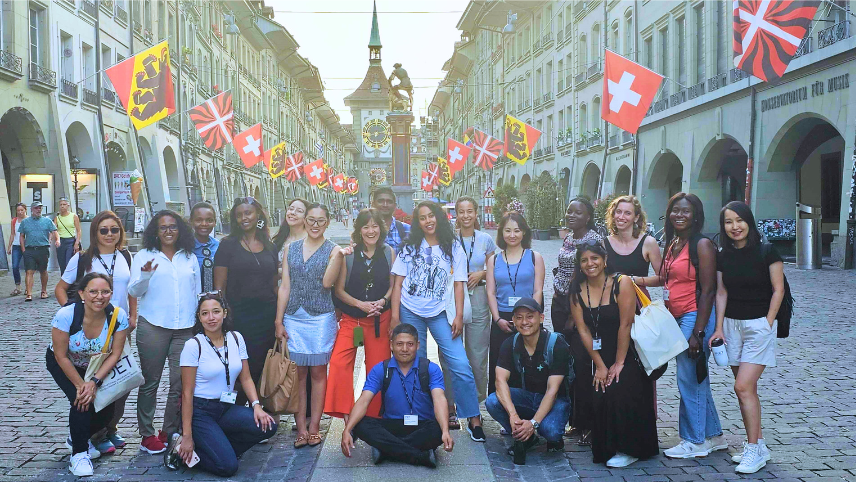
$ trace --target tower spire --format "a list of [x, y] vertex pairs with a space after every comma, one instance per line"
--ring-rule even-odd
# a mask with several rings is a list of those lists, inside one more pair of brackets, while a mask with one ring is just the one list
[[381, 57], [380, 56], [380, 52], [382, 45], [380, 40], [377, 16], [376, 2], [375, 0], [373, 7], [372, 27], [371, 32], [370, 41], [368, 46], [370, 51], [370, 63], [374, 64], [375, 63], [380, 64]]

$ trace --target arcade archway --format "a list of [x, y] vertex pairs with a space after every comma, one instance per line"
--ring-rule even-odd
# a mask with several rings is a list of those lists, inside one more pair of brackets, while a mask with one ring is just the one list
[[595, 163], [589, 163], [586, 167], [583, 172], [580, 195], [581, 194], [592, 200], [595, 200], [597, 196], [598, 185], [600, 178], [600, 170]]

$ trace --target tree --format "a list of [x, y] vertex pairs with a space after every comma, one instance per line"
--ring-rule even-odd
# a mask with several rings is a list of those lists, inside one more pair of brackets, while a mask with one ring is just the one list
[[527, 220], [534, 229], [543, 230], [547, 230], [554, 226], [556, 221], [558, 188], [556, 181], [551, 174], [545, 171], [534, 181], [529, 186], [525, 194], [525, 202], [527, 214]]
[[499, 218], [507, 212], [507, 206], [512, 199], [519, 196], [517, 189], [511, 184], [503, 184], [495, 189], [494, 194], [495, 203], [494, 204], [494, 209], [498, 209]]

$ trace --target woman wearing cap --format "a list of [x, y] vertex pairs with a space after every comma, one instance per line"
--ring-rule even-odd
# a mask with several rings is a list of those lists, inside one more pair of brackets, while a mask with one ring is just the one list
[[80, 250], [80, 240], [82, 237], [80, 221], [79, 217], [70, 211], [70, 204], [68, 198], [60, 198], [59, 205], [59, 212], [55, 217], [55, 222], [60, 240], [60, 246], [56, 249], [58, 262], [60, 266], [60, 272], [64, 273], [67, 265], [72, 256]]

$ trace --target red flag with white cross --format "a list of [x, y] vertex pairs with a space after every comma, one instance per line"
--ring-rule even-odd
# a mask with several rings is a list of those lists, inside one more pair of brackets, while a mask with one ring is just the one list
[[233, 145], [244, 165], [248, 168], [252, 167], [263, 160], [264, 151], [262, 137], [262, 124], [260, 123], [251, 127], [235, 136], [233, 141]]
[[450, 172], [453, 176], [457, 172], [463, 169], [471, 151], [471, 148], [453, 139], [448, 139], [447, 152], [446, 160], [447, 159]]
[[663, 80], [662, 76], [609, 50], [605, 50], [605, 74], [603, 78], [603, 97], [606, 101], [602, 103], [601, 117], [606, 121], [628, 132], [636, 133], [658, 91]]
[[342, 172], [332, 177], [332, 186], [334, 191], [338, 193], [345, 191], [346, 187], [346, 177]]
[[326, 172], [323, 159], [318, 159], [304, 166], [304, 172], [310, 185], [315, 186], [322, 182], [326, 181]]
[[432, 181], [432, 175], [427, 171], [423, 170], [421, 178], [421, 187], [424, 191], [428, 192], [432, 191], [435, 185], [434, 181]]

